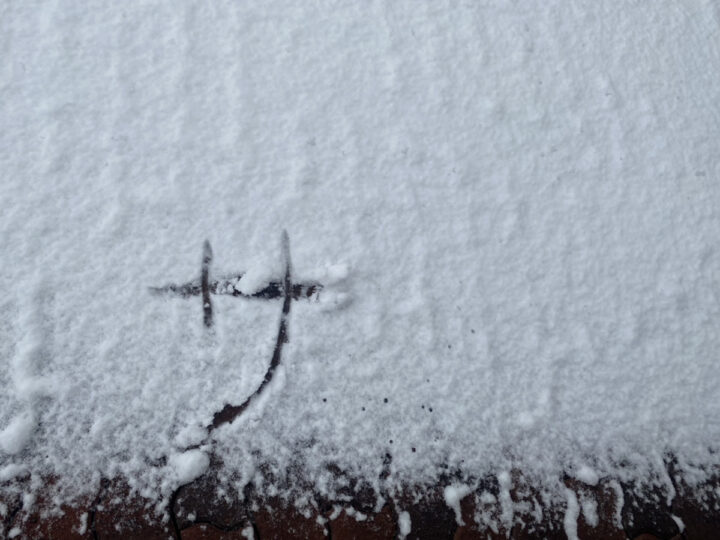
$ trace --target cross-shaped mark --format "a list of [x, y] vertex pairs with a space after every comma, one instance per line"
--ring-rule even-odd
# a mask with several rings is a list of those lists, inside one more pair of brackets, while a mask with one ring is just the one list
[[[172, 295], [184, 298], [195, 296], [202, 296], [203, 320], [206, 327], [211, 327], [213, 323], [213, 312], [211, 295], [227, 295], [244, 298], [267, 299], [282, 298], [285, 294], [286, 282], [271, 281], [263, 288], [251, 294], [246, 294], [241, 291], [240, 283], [244, 273], [240, 273], [211, 280], [210, 275], [210, 268], [213, 257], [212, 249], [209, 240], [204, 241], [200, 278], [181, 284], [171, 284], [160, 287], [149, 287], [152, 293], [162, 295]], [[317, 294], [323, 287], [318, 282], [294, 283], [290, 280], [288, 287], [292, 299], [310, 298]], [[283, 253], [286, 267], [290, 260], [288, 233], [283, 231]]]
[[182, 297], [201, 296], [202, 302], [204, 325], [209, 328], [213, 326], [213, 313], [211, 295], [229, 295], [237, 297], [266, 299], [283, 298], [282, 312], [275, 346], [270, 364], [261, 384], [252, 395], [239, 405], [226, 404], [222, 409], [214, 414], [213, 421], [207, 428], [209, 432], [226, 423], [230, 423], [242, 413], [270, 382], [277, 367], [281, 360], [282, 347], [287, 341], [288, 318], [292, 301], [311, 297], [322, 289], [322, 285], [318, 283], [293, 283], [288, 233], [284, 230], [281, 238], [285, 272], [282, 282], [270, 282], [262, 289], [252, 294], [245, 294], [240, 289], [240, 283], [243, 273], [214, 280], [210, 280], [210, 268], [212, 261], [212, 251], [209, 241], [204, 241], [200, 278], [180, 285], [171, 284], [163, 287], [150, 287], [151, 292], [158, 294], [169, 294]]

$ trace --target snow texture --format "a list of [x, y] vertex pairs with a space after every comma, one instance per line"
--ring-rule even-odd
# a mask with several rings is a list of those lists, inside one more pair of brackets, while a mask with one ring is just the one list
[[685, 529], [685, 525], [682, 519], [674, 514], [670, 516], [676, 524], [681, 535], [684, 533]]
[[460, 501], [466, 496], [471, 493], [472, 490], [469, 486], [461, 484], [447, 486], [444, 490], [444, 495], [445, 503], [454, 511], [458, 525], [462, 526], [464, 523], [462, 519], [462, 514], [460, 505]]
[[409, 514], [407, 511], [403, 511], [398, 514], [398, 522], [399, 534], [400, 538], [405, 538], [410, 533], [412, 529], [411, 524], [411, 519]]
[[23, 450], [29, 441], [36, 426], [36, 421], [34, 417], [31, 413], [23, 413], [14, 418], [10, 422], [0, 433], [0, 449], [7, 454], [17, 454]]
[[85, 535], [87, 531], [88, 521], [88, 512], [87, 514], [86, 512], [81, 514], [80, 519], [80, 523], [77, 529], [78, 534], [83, 535]]
[[0, 482], [6, 482], [26, 473], [28, 468], [21, 464], [11, 463], [0, 468]]
[[599, 477], [597, 473], [590, 467], [586, 465], [581, 465], [576, 472], [575, 475], [576, 478], [581, 481], [588, 485], [593, 486], [597, 485], [599, 481]]
[[169, 466], [172, 471], [179, 485], [187, 484], [202, 475], [207, 469], [209, 465], [209, 458], [207, 454], [201, 450], [188, 450], [187, 452], [172, 455], [169, 459]]
[[567, 505], [563, 521], [564, 529], [567, 536], [568, 540], [579, 540], [577, 528], [577, 523], [580, 513], [580, 507], [575, 492], [566, 488], [566, 503]]
[[198, 425], [189, 424], [182, 428], [176, 436], [174, 441], [176, 446], [179, 448], [185, 448], [200, 444], [208, 435], [207, 429], [206, 429]]
[[500, 519], [508, 529], [510, 529], [513, 521], [514, 511], [513, 501], [510, 493], [511, 479], [510, 474], [506, 471], [502, 471], [497, 476], [499, 491], [499, 499], [501, 511]]
[[[374, 1], [165, 2], [5, 2], [0, 19], [0, 241], [4, 261], [0, 285], [0, 467], [21, 463], [33, 474], [52, 475], [69, 491], [95, 490], [101, 477], [125, 476], [143, 494], [200, 473], [203, 458], [177, 453], [205, 438], [200, 431], [225, 404], [240, 404], [259, 387], [272, 358], [283, 301], [212, 295], [213, 332], [203, 327], [201, 298], [151, 295], [148, 287], [199, 280], [203, 240], [213, 244], [212, 279], [245, 274], [241, 290], [252, 291], [281, 274], [280, 230], [290, 232], [294, 281], [325, 280], [317, 299], [293, 300], [281, 365], [262, 397], [233, 423], [213, 431], [208, 442], [231, 472], [239, 492], [266, 461], [275, 471], [302, 470], [319, 479], [329, 463], [377, 485], [385, 454], [393, 455], [391, 483], [435, 481], [444, 470], [459, 470], [466, 480], [516, 469], [552, 485], [562, 501], [561, 476], [588, 462], [584, 477], [663, 478], [661, 456], [672, 454], [680, 471], [702, 476], [719, 458], [720, 245], [720, 14], [713, 0], [657, 5], [549, 0], [535, 3]], [[498, 497], [504, 519], [513, 519], [508, 475]]]
[[581, 495], [581, 504], [582, 514], [584, 518], [588, 525], [592, 527], [597, 527], [599, 524], [599, 516], [597, 510], [597, 502], [594, 498], [586, 496]]
[[280, 273], [277, 269], [273, 267], [272, 263], [265, 260], [258, 260], [250, 264], [247, 270], [240, 279], [238, 284], [237, 289], [244, 294], [249, 295], [255, 294], [264, 288], [272, 279], [277, 277]]

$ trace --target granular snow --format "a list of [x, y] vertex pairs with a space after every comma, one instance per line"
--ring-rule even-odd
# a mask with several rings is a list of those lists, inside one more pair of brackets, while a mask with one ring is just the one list
[[[512, 518], [508, 471], [515, 469], [549, 483], [574, 470], [584, 482], [607, 476], [660, 478], [664, 455], [673, 454], [678, 470], [700, 474], [718, 463], [719, 418], [720, 228], [720, 22], [714, 1], [661, 5], [551, 1], [520, 5], [497, 2], [318, 2], [111, 3], [93, 0], [81, 4], [13, 2], [2, 7], [0, 83], [0, 242], [3, 258], [0, 291], [0, 468], [22, 463], [34, 475], [53, 475], [71, 492], [96, 489], [100, 478], [122, 474], [143, 494], [200, 474], [178, 452], [205, 439], [202, 430], [225, 404], [240, 404], [260, 386], [273, 354], [283, 301], [213, 295], [213, 332], [204, 328], [201, 297], [152, 296], [148, 287], [199, 280], [203, 240], [213, 243], [213, 277], [247, 273], [241, 291], [254, 291], [268, 279], [283, 280], [278, 238], [283, 228], [290, 233], [295, 280], [325, 280], [317, 298], [293, 300], [280, 368], [257, 403], [206, 441], [242, 483], [256, 478], [260, 462], [282, 471], [295, 464], [317, 479], [330, 463], [375, 485], [384, 466], [392, 473], [387, 482], [433, 482], [448, 468], [465, 476], [500, 475], [502, 516]], [[172, 455], [173, 467], [156, 466]]]

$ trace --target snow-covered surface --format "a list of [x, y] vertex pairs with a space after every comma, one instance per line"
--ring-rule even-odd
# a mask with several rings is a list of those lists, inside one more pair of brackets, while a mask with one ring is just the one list
[[404, 538], [410, 533], [412, 529], [412, 525], [410, 516], [407, 511], [401, 511], [398, 515], [398, 524], [399, 534], [400, 538]]
[[576, 494], [571, 490], [566, 488], [566, 506], [567, 504], [565, 515], [563, 520], [564, 530], [567, 536], [568, 540], [579, 540], [577, 529], [577, 521], [580, 514], [580, 509]]
[[253, 262], [245, 271], [238, 283], [237, 289], [244, 294], [249, 295], [255, 294], [265, 288], [272, 279], [282, 273], [280, 269], [273, 269], [273, 265], [271, 261], [260, 259]]
[[36, 425], [35, 418], [30, 414], [24, 413], [14, 417], [4, 429], [0, 433], [0, 449], [6, 454], [17, 454], [23, 450], [31, 437]]
[[10, 463], [0, 468], [0, 482], [5, 482], [14, 479], [19, 476], [27, 472], [27, 468], [21, 464]]
[[[124, 475], [144, 494], [198, 473], [200, 462], [162, 461], [205, 439], [203, 429], [225, 403], [239, 404], [259, 386], [272, 354], [282, 302], [214, 296], [215, 331], [203, 328], [201, 299], [152, 296], [147, 288], [199, 278], [202, 240], [213, 245], [212, 273], [219, 276], [252, 270], [242, 287], [249, 291], [282, 266], [278, 241], [282, 228], [290, 233], [295, 280], [318, 278], [327, 282], [317, 299], [293, 302], [282, 363], [266, 393], [239, 420], [212, 433], [212, 449], [246, 482], [268, 458], [279, 471], [295, 463], [316, 479], [328, 462], [376, 482], [386, 453], [393, 455], [390, 480], [433, 481], [441, 463], [466, 475], [498, 474], [516, 467], [550, 483], [565, 470], [604, 476], [653, 477], [668, 451], [697, 479], [718, 460], [720, 314], [720, 15], [715, 1], [646, 4], [587, 2], [272, 2], [3, 3], [0, 19], [0, 247], [0, 386], [0, 468], [21, 464], [34, 474], [56, 474], [70, 489], [94, 489], [102, 476]], [[500, 482], [503, 514], [509, 513], [507, 483]]]
[[182, 453], [178, 453], [170, 456], [168, 460], [168, 464], [173, 474], [178, 485], [182, 485], [191, 482], [206, 472], [210, 462], [208, 455], [204, 451], [197, 449], [193, 449]]
[[579, 469], [575, 473], [575, 477], [579, 480], [583, 482], [588, 485], [593, 486], [597, 485], [599, 481], [599, 477], [596, 471], [587, 465], [584, 464], [577, 468]]
[[444, 500], [449, 507], [453, 509], [458, 525], [464, 525], [461, 512], [460, 501], [474, 490], [469, 486], [462, 484], [454, 484], [444, 488]]

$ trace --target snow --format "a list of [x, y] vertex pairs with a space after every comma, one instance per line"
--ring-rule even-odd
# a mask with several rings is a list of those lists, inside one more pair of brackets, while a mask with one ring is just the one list
[[674, 514], [670, 516], [676, 524], [681, 535], [684, 533], [685, 529], [685, 525], [682, 519]]
[[409, 513], [406, 511], [401, 511], [398, 515], [398, 525], [400, 538], [405, 538], [411, 531], [411, 519]]
[[452, 508], [455, 514], [457, 523], [461, 526], [464, 525], [461, 512], [460, 501], [473, 491], [468, 485], [458, 484], [445, 487], [444, 492], [444, 498], [447, 505]]
[[597, 512], [597, 501], [593, 498], [581, 495], [581, 505], [582, 513], [586, 522], [592, 527], [597, 527], [599, 524], [599, 516]]
[[599, 477], [596, 471], [587, 465], [583, 464], [578, 469], [575, 474], [576, 478], [581, 481], [588, 485], [593, 486], [597, 485], [599, 481]]
[[198, 425], [189, 424], [182, 428], [175, 437], [175, 445], [180, 449], [189, 447], [200, 444], [208, 435], [207, 429]]
[[264, 288], [273, 278], [277, 278], [281, 274], [273, 263], [266, 259], [259, 259], [250, 264], [247, 270], [240, 279], [236, 289], [246, 295], [251, 295], [258, 292]]
[[328, 266], [325, 273], [326, 279], [322, 282], [332, 285], [340, 283], [344, 281], [349, 277], [350, 269], [348, 265], [343, 263], [333, 264]]
[[[151, 494], [201, 473], [206, 454], [182, 452], [201, 442], [220, 456], [238, 493], [267, 463], [274, 471], [301, 470], [318, 479], [330, 463], [377, 486], [385, 454], [393, 454], [391, 483], [434, 481], [447, 470], [460, 471], [464, 484], [488, 474], [504, 478], [498, 499], [504, 519], [512, 519], [511, 469], [543, 482], [562, 500], [565, 472], [591, 485], [596, 478], [667, 479], [658, 456], [670, 455], [697, 480], [720, 460], [720, 403], [717, 398], [720, 306], [720, 157], [715, 149], [720, 133], [720, 22], [714, 2], [657, 6], [549, 1], [522, 5], [495, 2], [369, 3], [215, 2], [211, 6], [157, 1], [129, 6], [92, 0], [76, 6], [11, 3], [0, 18], [3, 61], [0, 67], [0, 239], [4, 263], [0, 282], [0, 446], [0, 468], [20, 463], [33, 475], [52, 475], [69, 494], [96, 489], [99, 477], [126, 476], [138, 491]], [[204, 329], [201, 296], [152, 295], [148, 287], [199, 281], [203, 241], [213, 244], [212, 279], [241, 275], [240, 291], [256, 291], [282, 276], [278, 239], [283, 229], [289, 231], [295, 283], [321, 281], [318, 297], [293, 301], [281, 366], [258, 400], [236, 421], [210, 433], [202, 431], [225, 404], [242, 404], [263, 382], [277, 338], [282, 301], [213, 295], [213, 332]]]
[[0, 482], [6, 482], [24, 474], [27, 472], [27, 467], [21, 464], [11, 463], [0, 468]]
[[567, 505], [563, 521], [564, 529], [567, 536], [568, 540], [579, 540], [577, 528], [577, 521], [579, 516], [580, 510], [576, 494], [571, 490], [566, 488], [566, 503]]
[[510, 474], [506, 471], [502, 471], [497, 476], [499, 491], [499, 499], [501, 510], [500, 518], [504, 525], [509, 529], [511, 528], [514, 514], [514, 507], [510, 492], [511, 482]]
[[37, 426], [36, 420], [32, 414], [28, 413], [24, 413], [15, 417], [0, 433], [0, 449], [7, 454], [15, 455], [19, 453], [25, 448]]
[[201, 450], [197, 449], [175, 454], [170, 456], [168, 465], [179, 485], [188, 484], [206, 472], [210, 462], [207, 453]]
[[77, 529], [78, 534], [82, 535], [86, 534], [87, 530], [88, 522], [88, 513], [85, 512], [80, 515], [80, 524]]
[[624, 494], [620, 485], [617, 481], [610, 481], [610, 487], [614, 490], [617, 501], [615, 507], [614, 524], [618, 527], [622, 527], [622, 510], [625, 503]]

